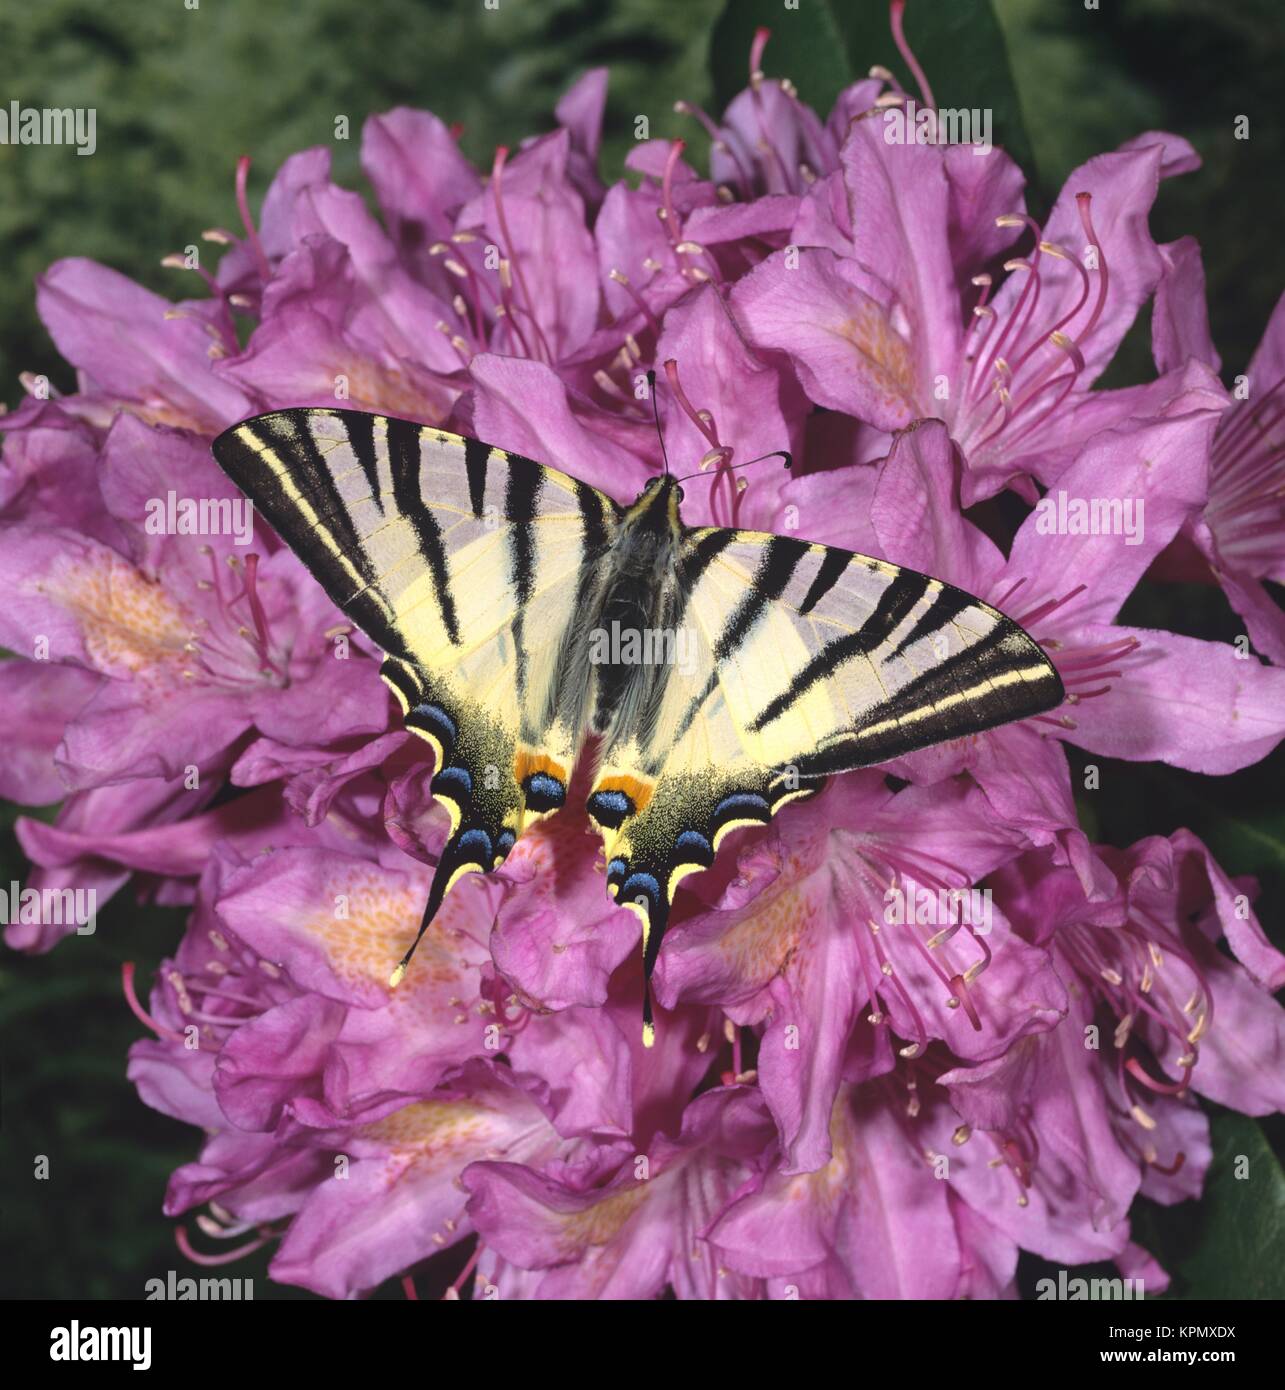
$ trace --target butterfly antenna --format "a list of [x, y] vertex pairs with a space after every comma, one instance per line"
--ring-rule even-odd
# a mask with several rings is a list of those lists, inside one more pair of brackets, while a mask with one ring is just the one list
[[664, 474], [669, 475], [670, 471], [665, 443], [659, 418], [655, 387], [656, 381], [656, 375], [654, 369], [647, 371], [647, 378], [649, 385], [649, 392], [651, 399], [655, 424], [660, 442], [664, 467]]
[[[773, 458], [779, 458], [784, 460], [784, 465], [787, 470], [791, 469], [793, 463], [792, 454], [788, 451], [780, 450], [771, 452], [740, 464], [729, 466], [729, 471], [736, 471]], [[676, 480], [680, 483], [703, 476], [712, 477], [717, 475], [717, 471], [702, 470]]]

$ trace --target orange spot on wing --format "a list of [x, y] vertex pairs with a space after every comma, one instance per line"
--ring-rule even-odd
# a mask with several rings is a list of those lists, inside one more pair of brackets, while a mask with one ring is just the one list
[[621, 791], [630, 798], [636, 809], [636, 814], [641, 815], [652, 798], [656, 783], [631, 776], [622, 774], [605, 777], [595, 788], [595, 792], [606, 791]]
[[514, 777], [519, 786], [532, 774], [541, 772], [551, 776], [566, 786], [568, 779], [567, 769], [547, 754], [521, 745], [516, 752], [514, 762]]

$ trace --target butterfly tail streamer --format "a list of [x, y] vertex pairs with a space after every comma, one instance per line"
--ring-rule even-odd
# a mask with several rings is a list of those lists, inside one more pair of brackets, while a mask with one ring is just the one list
[[651, 980], [659, 954], [660, 947], [668, 921], [667, 903], [657, 902], [648, 907], [647, 927], [644, 932], [642, 1041], [645, 1047], [654, 1046], [655, 1034]]
[[[389, 987], [396, 988], [405, 978], [413, 956], [424, 935], [436, 916], [448, 891], [465, 874], [472, 872], [484, 872], [492, 867], [490, 860], [490, 835], [479, 827], [470, 827], [452, 835], [444, 847], [433, 877], [419, 928], [413, 942], [390, 976]], [[485, 860], [480, 856], [484, 853], [488, 856]]]

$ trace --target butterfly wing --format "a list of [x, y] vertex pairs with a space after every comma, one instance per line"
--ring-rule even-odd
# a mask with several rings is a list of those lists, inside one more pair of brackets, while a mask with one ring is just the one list
[[969, 735], [1053, 708], [1065, 694], [1056, 669], [1027, 632], [999, 611], [949, 584], [871, 557], [776, 536], [739, 532], [723, 549], [691, 596], [687, 609], [717, 657], [696, 705], [683, 710], [678, 728], [720, 697], [747, 753], [761, 766], [795, 769], [800, 776], [826, 775], [884, 762], [932, 744]]
[[563, 802], [579, 737], [588, 673], [576, 669], [582, 645], [569, 640], [572, 625], [601, 584], [601, 561], [617, 528], [618, 508], [604, 495], [554, 469], [442, 430], [381, 416], [334, 409], [290, 409], [261, 416], [229, 429], [214, 442], [215, 458], [317, 578], [331, 598], [387, 655], [380, 672], [402, 705], [406, 725], [433, 745], [437, 765], [431, 788], [451, 812], [452, 828], [432, 886], [424, 926], [458, 876], [498, 866], [531, 820], [552, 812]]
[[611, 744], [588, 807], [605, 835], [610, 890], [644, 919], [647, 973], [655, 961], [675, 889], [684, 875], [712, 864], [720, 839], [736, 826], [766, 823], [788, 801], [814, 793], [827, 775], [877, 763], [1050, 709], [1063, 699], [1061, 678], [1037, 644], [1011, 619], [953, 586], [868, 556], [769, 534], [709, 528], [685, 533], [665, 614], [695, 639], [685, 645], [697, 655], [687, 668], [670, 670], [651, 717], [639, 720]]

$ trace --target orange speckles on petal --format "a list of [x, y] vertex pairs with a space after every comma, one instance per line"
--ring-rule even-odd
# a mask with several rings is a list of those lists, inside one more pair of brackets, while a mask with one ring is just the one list
[[99, 559], [73, 565], [45, 586], [77, 619], [82, 629], [86, 651], [97, 668], [107, 673], [143, 674], [167, 670], [174, 675], [190, 661], [184, 649], [193, 627], [181, 608], [158, 582], [150, 579], [122, 558], [105, 554]]
[[[331, 970], [347, 984], [375, 983], [385, 988], [391, 971], [411, 946], [421, 918], [425, 899], [423, 885], [411, 879], [397, 879], [374, 864], [349, 868], [327, 885], [326, 903], [335, 905], [318, 910], [303, 925], [322, 942]], [[426, 986], [455, 982], [465, 965], [453, 945], [451, 922], [459, 905], [449, 897], [416, 950], [414, 966], [392, 998], [396, 1002]]]
[[475, 1101], [424, 1101], [413, 1103], [361, 1128], [358, 1132], [363, 1139], [383, 1144], [394, 1150], [437, 1152], [448, 1146], [455, 1146], [482, 1139], [495, 1112]]
[[217, 414], [194, 413], [174, 403], [156, 397], [143, 402], [121, 400], [117, 403], [121, 410], [138, 418], [148, 424], [188, 430], [204, 433], [218, 432], [224, 425]]
[[425, 419], [438, 424], [449, 412], [449, 398], [422, 373], [410, 377], [391, 361], [377, 363], [366, 358], [355, 357], [322, 369], [318, 373], [328, 392], [333, 392], [335, 379], [343, 375], [348, 384], [348, 402], [351, 406], [405, 419]]
[[[565, 810], [532, 826], [525, 831], [511, 853], [507, 862], [513, 867], [527, 861], [542, 875], [552, 874], [558, 864], [578, 865], [585, 852], [589, 821], [581, 814]], [[542, 886], [553, 892], [553, 880], [540, 877], [532, 887], [538, 890]]]
[[847, 340], [864, 360], [862, 370], [864, 376], [875, 383], [883, 394], [883, 402], [891, 409], [900, 408], [914, 412], [915, 384], [914, 368], [909, 346], [893, 327], [886, 314], [874, 299], [864, 298], [852, 306], [852, 311], [837, 330], [838, 335]]
[[757, 899], [746, 916], [722, 936], [718, 943], [718, 949], [733, 960], [736, 973], [740, 978], [766, 981], [779, 973], [806, 935], [811, 919], [811, 907], [805, 895], [792, 887]]
[[840, 1093], [831, 1112], [830, 1133], [832, 1156], [828, 1163], [813, 1172], [798, 1175], [790, 1179], [785, 1191], [790, 1202], [806, 1202], [830, 1212], [849, 1196], [854, 1166], [851, 1126], [850, 1101], [845, 1087]]
[[457, 1167], [490, 1151], [497, 1117], [488, 1107], [476, 1102], [450, 1101], [426, 1101], [413, 1103], [356, 1131], [362, 1140], [387, 1147], [388, 1151], [382, 1169], [382, 1181], [389, 1187], [424, 1170], [444, 1163]]
[[562, 1216], [563, 1236], [569, 1255], [582, 1250], [588, 1246], [604, 1246], [614, 1239], [621, 1229], [647, 1197], [647, 1184], [639, 1182], [635, 1187], [623, 1189], [580, 1211], [571, 1212]]

